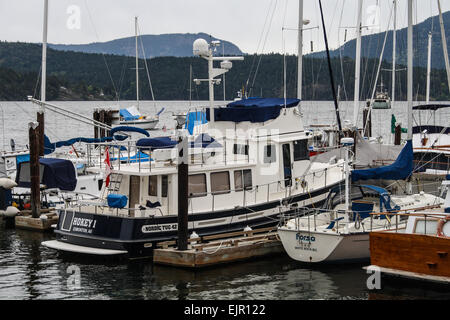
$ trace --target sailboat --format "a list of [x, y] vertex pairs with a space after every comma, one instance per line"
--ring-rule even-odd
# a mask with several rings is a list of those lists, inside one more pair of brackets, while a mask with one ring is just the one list
[[[380, 90], [376, 92], [372, 107], [374, 109], [391, 109], [391, 100], [389, 96], [387, 91], [384, 90], [384, 86], [381, 78]], [[366, 101], [370, 102], [370, 99]]]
[[[138, 19], [139, 18], [135, 17], [135, 47], [136, 81], [136, 106], [132, 106], [127, 108], [123, 108], [119, 110], [119, 121], [114, 121], [112, 125], [113, 127], [120, 126], [131, 126], [136, 127], [147, 130], [151, 130], [155, 128], [159, 121], [159, 115], [164, 111], [163, 107], [159, 112], [152, 116], [148, 115], [142, 115], [139, 110], [140, 103], [139, 98], [139, 65], [138, 42]], [[152, 93], [153, 96], [153, 90]]]
[[[400, 229], [406, 225], [405, 216], [398, 213], [410, 212], [428, 208], [439, 207], [443, 202], [442, 198], [424, 193], [413, 195], [391, 196], [383, 188], [372, 186], [359, 186], [359, 192], [354, 192], [350, 187], [349, 153], [353, 142], [351, 138], [345, 138], [341, 140], [346, 147], [346, 163], [345, 195], [341, 196], [339, 192], [330, 192], [324, 207], [308, 212], [299, 209], [292, 215], [289, 211], [282, 221], [282, 225], [277, 229], [284, 248], [290, 257], [298, 261], [310, 263], [329, 262], [344, 262], [364, 260], [370, 258], [369, 233], [378, 230]], [[351, 177], [353, 182], [375, 178], [406, 179], [412, 175], [412, 158], [413, 154], [412, 141], [412, 17], [412, 0], [409, 0], [408, 54], [408, 141], [396, 161], [391, 165], [378, 168], [363, 170], [352, 170]]]

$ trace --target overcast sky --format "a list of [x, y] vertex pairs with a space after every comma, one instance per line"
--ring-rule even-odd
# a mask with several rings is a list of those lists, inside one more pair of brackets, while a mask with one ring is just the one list
[[[138, 16], [141, 34], [187, 33], [205, 32], [220, 39], [231, 41], [246, 53], [281, 52], [296, 53], [296, 31], [282, 28], [297, 28], [299, 0], [131, 0], [49, 0], [49, 22], [48, 41], [54, 43], [75, 44], [106, 41], [134, 35], [134, 16]], [[42, 42], [43, 0], [0, 0], [0, 40], [34, 42]], [[322, 0], [329, 37], [330, 47], [334, 48], [343, 43], [345, 30], [347, 28], [347, 40], [354, 38], [357, 12], [357, 0]], [[364, 34], [374, 33], [386, 30], [392, 6], [393, 0], [364, 0], [363, 25], [377, 25], [369, 30], [365, 30]], [[415, 21], [420, 22], [438, 13], [436, 0], [416, 0]], [[311, 21], [305, 28], [321, 26], [318, 0], [304, 0], [304, 18]], [[316, 28], [304, 32], [305, 53], [310, 53], [310, 42], [314, 41], [314, 51], [324, 49], [322, 31]], [[399, 28], [407, 26], [407, 0], [398, 0], [398, 14], [397, 21]], [[440, 0], [444, 12], [450, 10], [450, 0]], [[435, 27], [439, 27], [437, 20]]]

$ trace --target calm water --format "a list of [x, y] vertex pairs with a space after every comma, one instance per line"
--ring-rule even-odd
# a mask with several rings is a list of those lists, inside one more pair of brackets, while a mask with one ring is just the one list
[[[240, 263], [197, 271], [192, 271], [152, 265], [151, 261], [112, 262], [62, 259], [57, 253], [42, 246], [40, 242], [51, 239], [53, 235], [5, 228], [4, 221], [0, 220], [0, 299], [190, 299], [211, 300], [256, 299], [271, 300], [330, 299], [450, 299], [450, 289], [426, 286], [420, 283], [394, 281], [382, 278], [382, 290], [367, 290], [366, 283], [368, 276], [360, 264], [318, 266], [302, 265], [283, 255], [250, 262]], [[36, 108], [28, 102], [1, 102], [3, 117], [0, 144], [3, 140], [8, 147], [10, 138], [14, 138], [17, 144], [27, 144], [27, 123], [34, 120]], [[93, 129], [62, 117], [48, 114], [46, 121], [51, 141], [78, 136], [92, 136]], [[334, 120], [333, 104], [328, 102], [305, 102], [303, 108], [306, 123], [327, 123]], [[165, 105], [166, 110], [158, 127], [173, 128], [175, 124], [171, 117], [171, 111], [187, 110], [187, 102], [157, 102], [157, 109]], [[56, 104], [90, 116], [94, 107], [102, 105], [97, 102], [59, 102]], [[379, 133], [390, 132], [390, 111], [374, 111], [374, 129], [379, 118], [383, 120]], [[71, 286], [69, 269], [78, 268], [81, 282], [79, 286]], [[343, 119], [351, 119], [352, 104], [344, 104], [342, 113]], [[141, 112], [154, 112], [153, 102], [143, 102]], [[404, 122], [404, 103], [394, 111], [399, 120]], [[194, 105], [205, 105], [205, 102], [195, 102]], [[132, 101], [123, 103], [131, 106]], [[153, 135], [163, 134], [157, 131]]]

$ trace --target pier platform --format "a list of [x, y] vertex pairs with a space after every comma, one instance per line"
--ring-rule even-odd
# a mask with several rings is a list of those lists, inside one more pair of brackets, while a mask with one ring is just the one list
[[58, 217], [55, 211], [47, 211], [46, 213], [42, 213], [39, 218], [32, 218], [31, 213], [25, 210], [20, 212], [20, 214], [15, 217], [15, 228], [22, 229], [31, 230], [44, 232], [53, 230], [52, 225], [56, 225], [58, 221]]
[[257, 229], [253, 230], [215, 235], [189, 239], [190, 244], [188, 250], [183, 251], [177, 250], [175, 241], [165, 242], [159, 243], [154, 251], [153, 260], [154, 264], [159, 264], [185, 268], [196, 268], [209, 267], [229, 263], [242, 261], [272, 255], [285, 253], [282, 245], [275, 228]]

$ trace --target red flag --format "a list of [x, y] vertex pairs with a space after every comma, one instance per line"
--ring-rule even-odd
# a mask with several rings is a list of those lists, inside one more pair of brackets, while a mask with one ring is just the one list
[[106, 187], [110, 186], [109, 185], [111, 172], [112, 171], [111, 166], [109, 153], [109, 149], [107, 146], [105, 149], [105, 158], [104, 162], [106, 166], [105, 169], [105, 175], [106, 179], [105, 184], [106, 182]]

